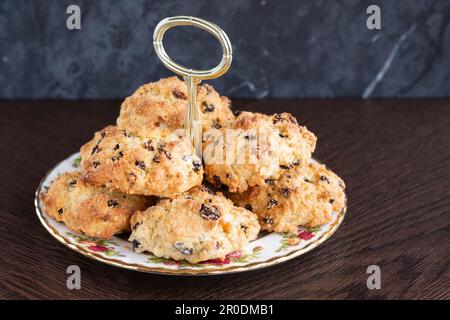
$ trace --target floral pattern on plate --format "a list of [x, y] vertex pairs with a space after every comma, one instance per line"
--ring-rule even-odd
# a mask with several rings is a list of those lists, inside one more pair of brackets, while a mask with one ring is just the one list
[[119, 252], [115, 247], [117, 243], [113, 241], [100, 239], [89, 237], [82, 235], [78, 235], [67, 231], [66, 235], [70, 238], [74, 239], [77, 243], [90, 250], [88, 251], [101, 253], [107, 256], [111, 256], [124, 257], [124, 255]]
[[321, 228], [321, 226], [316, 227], [312, 228], [300, 227], [299, 226], [298, 231], [296, 234], [290, 233], [280, 233], [281, 237], [281, 240], [280, 245], [276, 251], [277, 252], [285, 251], [286, 250], [291, 246], [295, 246], [299, 244], [302, 240], [305, 241], [312, 239]]

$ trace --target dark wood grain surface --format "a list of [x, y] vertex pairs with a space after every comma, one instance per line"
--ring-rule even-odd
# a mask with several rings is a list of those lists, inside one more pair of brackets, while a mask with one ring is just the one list
[[[346, 181], [349, 204], [346, 219], [335, 235], [320, 247], [298, 258], [270, 268], [239, 274], [202, 277], [181, 277], [147, 274], [116, 268], [86, 258], [68, 249], [51, 237], [38, 221], [33, 204], [34, 192], [40, 180], [49, 168], [77, 150], [95, 131], [113, 122], [118, 114], [119, 101], [85, 101], [77, 102], [55, 101], [0, 101], [2, 114], [0, 118], [0, 251], [0, 298], [54, 298], [211, 299], [339, 299], [395, 298], [408, 299], [450, 299], [450, 100], [392, 100], [372, 101], [350, 100], [307, 100], [275, 101], [236, 101], [233, 108], [270, 113], [284, 111], [290, 112], [318, 136], [318, 145], [315, 156], [339, 174]], [[66, 286], [66, 267], [73, 264], [79, 265], [82, 273], [81, 290], [68, 290]], [[381, 268], [381, 290], [368, 290], [366, 268], [373, 263]]]

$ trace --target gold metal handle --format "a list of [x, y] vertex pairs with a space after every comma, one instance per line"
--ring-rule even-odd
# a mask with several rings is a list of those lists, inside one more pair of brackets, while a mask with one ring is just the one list
[[[176, 16], [163, 19], [155, 28], [153, 36], [153, 43], [156, 53], [165, 66], [172, 71], [181, 76], [186, 77], [190, 76], [202, 80], [217, 78], [226, 73], [230, 66], [232, 61], [232, 47], [229, 39], [225, 32], [218, 26], [206, 20], [194, 17], [184, 16]], [[204, 30], [212, 34], [220, 42], [223, 53], [220, 63], [215, 67], [208, 70], [194, 70], [190, 68], [187, 68], [176, 63], [167, 55], [163, 45], [163, 39], [165, 32], [176, 26], [193, 26]]]
[[[153, 44], [157, 55], [164, 65], [173, 72], [183, 77], [187, 84], [188, 90], [188, 105], [185, 122], [185, 128], [195, 147], [196, 154], [201, 158], [202, 127], [201, 122], [200, 112], [197, 105], [197, 85], [203, 80], [216, 78], [226, 73], [231, 65], [232, 59], [232, 47], [229, 39], [225, 32], [218, 26], [206, 20], [194, 17], [184, 16], [168, 17], [159, 22], [154, 31], [153, 38]], [[192, 26], [197, 27], [210, 33], [220, 42], [223, 52], [221, 61], [216, 67], [206, 70], [194, 70], [180, 65], [173, 61], [167, 54], [163, 45], [163, 39], [165, 32], [176, 26]]]

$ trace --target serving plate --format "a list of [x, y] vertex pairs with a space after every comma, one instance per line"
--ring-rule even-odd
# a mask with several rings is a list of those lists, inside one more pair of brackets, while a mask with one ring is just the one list
[[126, 241], [127, 235], [115, 236], [109, 240], [97, 239], [74, 233], [61, 222], [58, 222], [46, 214], [44, 206], [39, 197], [39, 193], [47, 189], [53, 179], [64, 172], [77, 170], [79, 165], [79, 153], [75, 153], [52, 168], [42, 180], [36, 192], [35, 199], [35, 205], [38, 218], [42, 224], [52, 236], [69, 248], [85, 256], [107, 264], [132, 270], [153, 273], [179, 275], [213, 275], [249, 271], [274, 265], [297, 257], [315, 248], [332, 236], [344, 219], [346, 207], [340, 212], [332, 212], [333, 220], [329, 223], [318, 228], [310, 229], [299, 227], [298, 234], [274, 233], [268, 233], [262, 232], [257, 239], [251, 242], [241, 250], [229, 254], [225, 260], [210, 260], [196, 264], [157, 257], [151, 254], [135, 253], [132, 249], [131, 243]]

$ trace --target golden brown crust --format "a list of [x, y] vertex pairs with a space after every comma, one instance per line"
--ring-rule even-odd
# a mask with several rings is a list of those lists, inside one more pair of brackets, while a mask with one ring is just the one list
[[159, 257], [171, 258], [177, 260], [186, 260], [193, 263], [210, 259], [224, 259], [227, 254], [242, 248], [250, 241], [256, 238], [260, 228], [256, 216], [248, 210], [234, 206], [231, 201], [219, 194], [215, 195], [200, 188], [195, 188], [172, 200], [168, 199], [162, 200], [156, 205], [143, 212], [136, 212], [131, 219], [132, 233], [129, 240], [133, 243], [133, 248], [138, 252], [148, 251]]
[[230, 194], [230, 198], [238, 205], [247, 208], [258, 215], [261, 228], [265, 230], [279, 232], [297, 232], [298, 226], [315, 227], [330, 222], [332, 218], [331, 211], [341, 212], [345, 205], [345, 185], [342, 179], [322, 165], [312, 162], [302, 168], [297, 168], [290, 170], [285, 170], [279, 179], [274, 180], [268, 179], [264, 185], [253, 187], [241, 194]]
[[[150, 130], [154, 128], [167, 128], [170, 130], [179, 129], [183, 127], [188, 102], [187, 87], [185, 82], [180, 80], [176, 77], [171, 77], [143, 85], [136, 90], [130, 97], [126, 98], [122, 104], [119, 118], [117, 120], [117, 125], [131, 132], [136, 132]], [[228, 126], [234, 120], [234, 116], [230, 108], [230, 100], [226, 97], [221, 96], [208, 84], [198, 85], [197, 92], [197, 99], [199, 107], [202, 113], [202, 125], [205, 130], [212, 127], [218, 128]]]
[[94, 138], [81, 148], [81, 163], [85, 171], [84, 180], [96, 186], [105, 186], [114, 190], [130, 194], [152, 195], [164, 197], [172, 197], [201, 184], [203, 173], [201, 161], [195, 156], [192, 144], [187, 137], [168, 133], [158, 130], [147, 132], [147, 137], [131, 133], [115, 126], [109, 126], [95, 134]]
[[[317, 138], [304, 127], [298, 125], [296, 119], [291, 115], [287, 113], [276, 114], [269, 116], [260, 113], [242, 112], [236, 119], [231, 127], [232, 131], [227, 129], [206, 131], [204, 147], [205, 172], [209, 182], [227, 185], [230, 192], [244, 192], [249, 186], [263, 185], [266, 178], [276, 178], [284, 168], [304, 165], [308, 162], [315, 147]], [[224, 154], [231, 148], [236, 156], [234, 160], [222, 162], [209, 158], [210, 150], [214, 149], [213, 144], [209, 142], [219, 143], [223, 146]], [[252, 159], [248, 156], [251, 148], [259, 151], [263, 155]], [[233, 135], [231, 146], [226, 143], [229, 134]], [[217, 139], [218, 135], [222, 135], [225, 139]], [[209, 135], [216, 138], [208, 139]], [[236, 159], [245, 159], [242, 162]]]
[[143, 210], [148, 207], [149, 200], [142, 196], [128, 195], [116, 192], [109, 192], [104, 188], [97, 188], [87, 184], [81, 179], [81, 172], [72, 172], [59, 175], [52, 183], [48, 191], [40, 194], [41, 199], [46, 209], [46, 213], [58, 221], [62, 221], [71, 229], [76, 232], [85, 234], [89, 236], [107, 239], [120, 232], [130, 230], [129, 221], [132, 214], [137, 210]]

